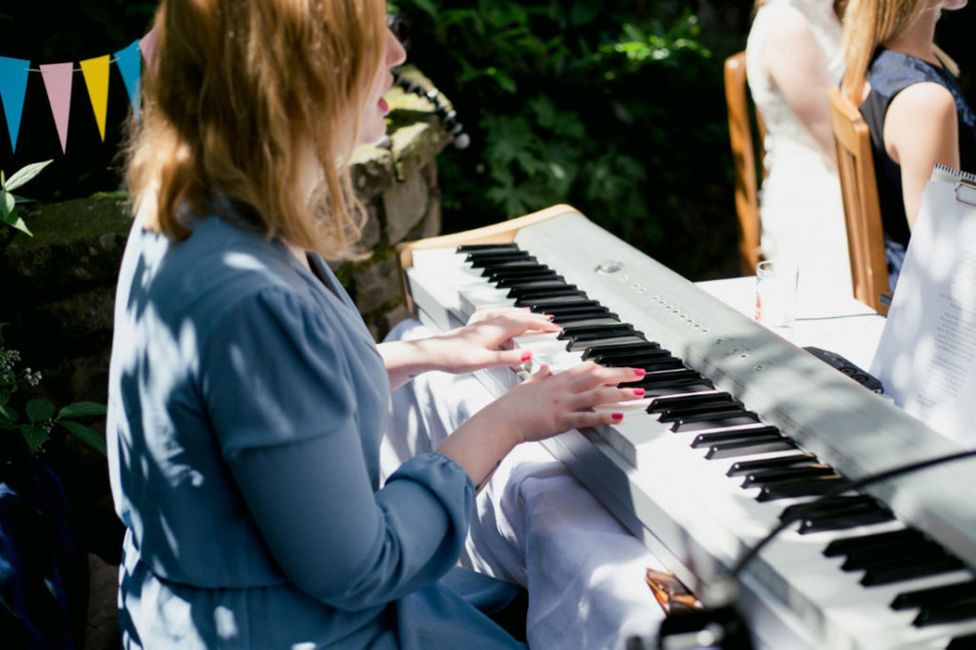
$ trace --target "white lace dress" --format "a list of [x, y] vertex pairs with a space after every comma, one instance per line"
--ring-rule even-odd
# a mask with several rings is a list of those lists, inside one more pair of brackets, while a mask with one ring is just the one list
[[824, 164], [813, 138], [788, 105], [784, 96], [765, 72], [760, 58], [767, 41], [783, 20], [800, 15], [805, 19], [813, 36], [825, 54], [828, 76], [832, 83], [839, 84], [844, 68], [841, 46], [841, 26], [834, 13], [831, 0], [769, 0], [757, 13], [749, 34], [746, 51], [747, 75], [752, 96], [763, 116], [767, 128], [764, 164], [768, 173], [760, 192], [760, 208], [762, 227], [761, 245], [767, 259], [798, 265], [799, 271], [798, 315], [815, 316], [840, 297], [848, 298], [852, 295], [850, 269], [841, 195], [837, 175]]

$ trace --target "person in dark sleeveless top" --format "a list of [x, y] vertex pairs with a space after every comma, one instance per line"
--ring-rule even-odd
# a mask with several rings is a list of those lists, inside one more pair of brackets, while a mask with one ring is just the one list
[[934, 43], [935, 26], [943, 10], [956, 10], [965, 6], [968, 0], [850, 0], [845, 16], [845, 57], [848, 65], [841, 90], [860, 110], [870, 130], [880, 208], [885, 235], [890, 280], [893, 290], [920, 206], [924, 188], [936, 163], [973, 170], [976, 166], [976, 113], [956, 80], [959, 68]]

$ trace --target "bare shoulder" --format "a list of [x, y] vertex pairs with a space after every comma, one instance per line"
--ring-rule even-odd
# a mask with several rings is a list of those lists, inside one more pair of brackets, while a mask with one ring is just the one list
[[951, 92], [942, 85], [932, 82], [923, 82], [909, 86], [897, 94], [890, 104], [885, 118], [886, 124], [891, 121], [912, 126], [916, 128], [924, 128], [928, 125], [934, 126], [944, 124], [948, 121], [955, 121], [956, 117], [955, 101]]
[[911, 85], [897, 94], [890, 104], [884, 120], [883, 135], [885, 147], [891, 158], [904, 167], [917, 162], [926, 177], [930, 173], [933, 162], [942, 162], [946, 164], [958, 164], [958, 130], [955, 103], [950, 91], [937, 83], [924, 82]]

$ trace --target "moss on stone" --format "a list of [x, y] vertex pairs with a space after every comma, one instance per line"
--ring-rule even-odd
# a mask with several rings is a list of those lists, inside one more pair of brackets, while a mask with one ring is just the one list
[[88, 198], [50, 204], [27, 204], [19, 207], [18, 211], [33, 233], [33, 237], [17, 234], [7, 248], [4, 254], [84, 241], [96, 240], [105, 233], [116, 233], [125, 236], [132, 225], [127, 193], [100, 193]]

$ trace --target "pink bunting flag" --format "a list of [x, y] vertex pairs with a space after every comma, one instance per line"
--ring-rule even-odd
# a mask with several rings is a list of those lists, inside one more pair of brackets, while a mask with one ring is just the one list
[[69, 120], [73, 74], [73, 63], [41, 64], [40, 68], [44, 84], [48, 97], [63, 153], [65, 154]]
[[139, 42], [139, 47], [143, 60], [148, 63], [151, 62], [152, 56], [155, 48], [157, 37], [156, 27], [153, 27]]

